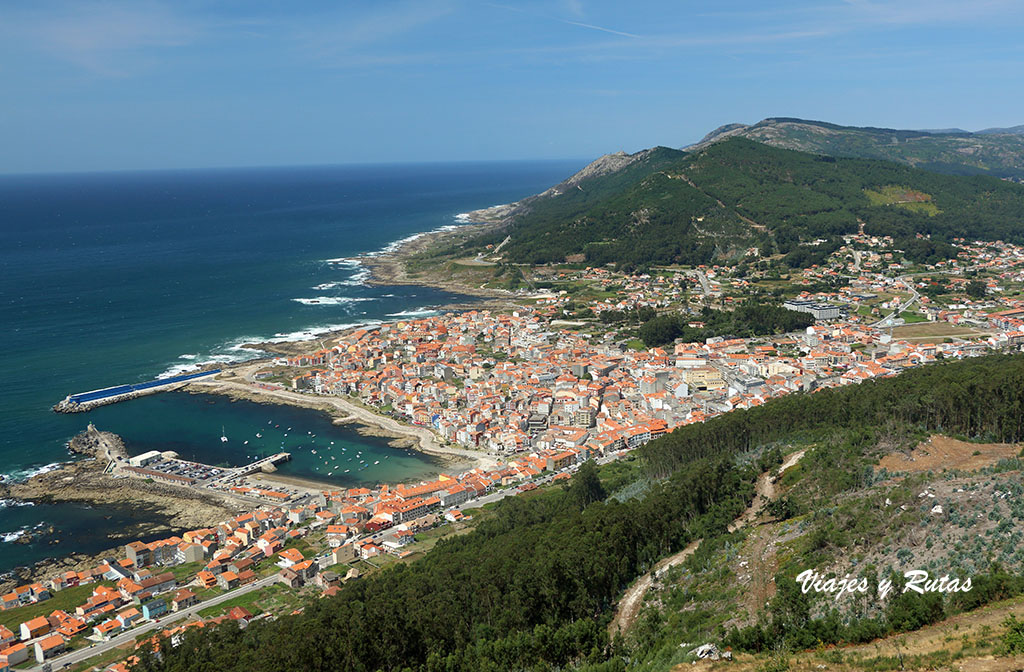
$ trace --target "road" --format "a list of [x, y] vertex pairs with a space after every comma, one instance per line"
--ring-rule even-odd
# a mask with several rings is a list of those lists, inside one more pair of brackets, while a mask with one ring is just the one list
[[[349, 417], [362, 424], [379, 427], [398, 436], [410, 436], [416, 438], [423, 452], [445, 456], [454, 456], [475, 462], [477, 466], [487, 469], [494, 469], [498, 462], [483, 452], [464, 449], [443, 444], [433, 431], [423, 426], [402, 423], [387, 415], [382, 415], [334, 395], [321, 395], [307, 394], [281, 389], [267, 389], [235, 380], [202, 379], [190, 384], [195, 386], [190, 389], [206, 392], [211, 391], [224, 394], [233, 391], [243, 391], [256, 396], [276, 400], [280, 403], [289, 403], [302, 406], [332, 406], [346, 413]], [[251, 373], [240, 367], [234, 371], [247, 377]]]
[[701, 288], [706, 300], [710, 300], [712, 291], [711, 288], [710, 283], [705, 273], [695, 270], [691, 271], [686, 271], [686, 274], [697, 278], [701, 286]]
[[[162, 616], [159, 621], [150, 622], [119, 634], [107, 641], [99, 643], [89, 648], [79, 649], [47, 661], [54, 670], [79, 663], [89, 658], [100, 655], [120, 645], [134, 641], [140, 635], [158, 629], [163, 629], [173, 622], [179, 621], [196, 614], [199, 610], [216, 605], [272, 584], [277, 580], [277, 573], [273, 575], [215, 597], [183, 610]], [[42, 666], [33, 667], [31, 672], [42, 672]]]
[[904, 311], [908, 309], [911, 305], [919, 300], [920, 295], [914, 286], [909, 276], [902, 276], [898, 279], [911, 294], [910, 298], [891, 313], [872, 325], [878, 328], [888, 327], [892, 325], [892, 321]]

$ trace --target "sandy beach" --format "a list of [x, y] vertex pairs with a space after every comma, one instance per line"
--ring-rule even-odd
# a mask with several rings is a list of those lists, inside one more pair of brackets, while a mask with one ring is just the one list
[[395, 447], [411, 447], [425, 453], [465, 465], [463, 470], [478, 467], [490, 469], [498, 465], [500, 461], [494, 456], [483, 452], [464, 449], [442, 443], [434, 432], [426, 428], [402, 423], [390, 417], [381, 415], [341, 397], [306, 394], [282, 389], [266, 389], [248, 381], [252, 372], [265, 366], [264, 362], [249, 363], [231, 368], [232, 377], [221, 375], [192, 382], [184, 389], [195, 392], [221, 394], [234, 398], [266, 403], [287, 404], [322, 410], [335, 417], [337, 424], [354, 423], [361, 425], [360, 431], [368, 435], [391, 437], [408, 442]]

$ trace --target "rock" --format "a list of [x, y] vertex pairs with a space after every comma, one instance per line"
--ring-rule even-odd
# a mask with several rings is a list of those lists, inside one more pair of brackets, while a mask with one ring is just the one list
[[707, 659], [715, 661], [719, 660], [721, 657], [721, 653], [715, 645], [709, 643], [697, 647], [689, 651], [689, 655], [693, 655], [700, 659]]

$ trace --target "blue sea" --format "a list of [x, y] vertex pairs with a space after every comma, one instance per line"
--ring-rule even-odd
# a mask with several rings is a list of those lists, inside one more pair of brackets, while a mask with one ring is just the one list
[[[285, 449], [297, 456], [280, 471], [341, 486], [421, 478], [437, 472], [441, 465], [421, 453], [390, 448], [384, 440], [365, 437], [315, 411], [179, 393], [159, 394], [74, 415], [56, 415], [49, 408], [68, 394], [165, 375], [212, 361], [227, 363], [254, 356], [240, 345], [247, 342], [305, 338], [347, 326], [426, 313], [443, 304], [471, 299], [435, 289], [413, 286], [366, 286], [366, 270], [343, 259], [382, 250], [410, 236], [456, 224], [459, 213], [517, 199], [541, 191], [581, 167], [580, 161], [546, 161], [275, 168], [0, 176], [0, 319], [5, 347], [0, 348], [0, 475], [17, 479], [71, 458], [64, 444], [90, 422], [123, 436], [132, 455], [156, 448], [214, 464], [243, 464], [258, 455]], [[6, 501], [0, 505], [0, 571], [73, 551], [95, 553], [123, 542], [109, 536], [151, 514], [65, 504], [28, 506]], [[347, 473], [314, 457], [311, 450], [333, 443], [345, 462], [356, 452], [381, 464]]]

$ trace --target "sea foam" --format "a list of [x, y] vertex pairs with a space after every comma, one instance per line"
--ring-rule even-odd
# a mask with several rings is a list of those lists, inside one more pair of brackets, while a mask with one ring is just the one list
[[293, 298], [292, 301], [308, 305], [343, 305], [360, 302], [372, 301], [377, 300], [373, 297], [313, 297], [311, 298]]

